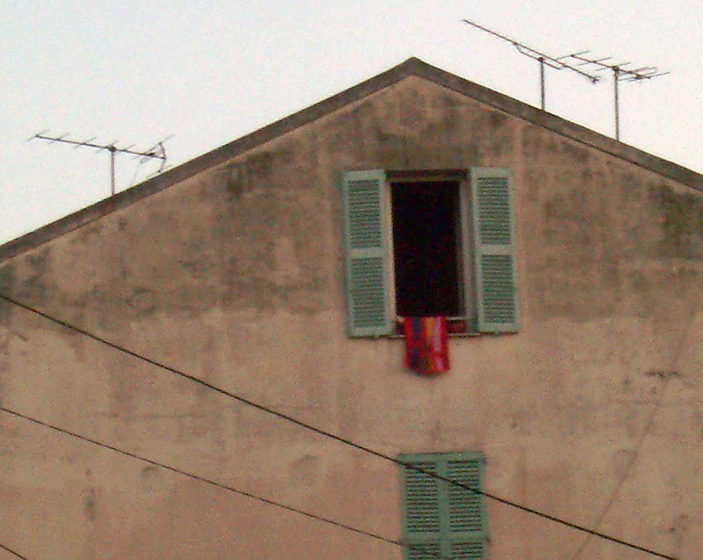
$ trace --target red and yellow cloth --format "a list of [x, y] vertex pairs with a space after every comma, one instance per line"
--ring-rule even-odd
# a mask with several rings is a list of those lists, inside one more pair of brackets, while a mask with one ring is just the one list
[[447, 317], [407, 317], [403, 320], [406, 346], [405, 366], [414, 371], [425, 374], [434, 374], [449, 371]]

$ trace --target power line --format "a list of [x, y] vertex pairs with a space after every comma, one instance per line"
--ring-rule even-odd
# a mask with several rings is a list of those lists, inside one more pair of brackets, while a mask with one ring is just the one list
[[[634, 449], [634, 454], [628, 464], [623, 475], [609, 497], [595, 521], [595, 527], [598, 528], [619, 496], [634, 467], [640, 456], [642, 448], [653, 427], [655, 419], [660, 410], [672, 375], [661, 372], [660, 378], [663, 382], [661, 390], [658, 395], [643, 431]], [[686, 347], [686, 336], [693, 324], [698, 310], [692, 305], [689, 317], [678, 343], [673, 345], [671, 361], [671, 373], [676, 372], [680, 360]], [[590, 535], [587, 535], [582, 543], [576, 550], [571, 560], [577, 560], [585, 550], [590, 543]], [[703, 294], [703, 284], [699, 284], [696, 300]]]
[[221, 388], [176, 368], [137, 353], [102, 337], [0, 293], [0, 299], [70, 330], [76, 332], [129, 356], [196, 383], [220, 394], [315, 433], [397, 465], [414, 470], [485, 497], [502, 504], [587, 534], [645, 553], [668, 560], [677, 560], [676, 558], [586, 527], [564, 519], [506, 499], [491, 493], [479, 490], [445, 477], [428, 472], [371, 448], [317, 427], [284, 413]]
[[2, 549], [8, 552], [21, 560], [31, 560], [27, 557], [23, 555], [7, 546], [0, 543], [0, 549]]
[[[75, 438], [87, 443], [98, 446], [123, 455], [215, 487], [233, 493], [324, 523], [345, 530], [403, 548], [422, 550], [426, 552], [421, 546], [409, 544], [346, 524], [267, 498], [213, 480], [200, 475], [183, 470], [120, 448], [111, 444], [105, 443], [16, 411], [0, 404], [0, 411], [7, 413], [21, 419], [55, 431], [64, 435]], [[30, 560], [1, 544], [0, 548], [7, 550], [22, 560]], [[439, 554], [428, 552], [439, 560], [452, 560]]]
[[[183, 470], [120, 448], [115, 446], [83, 435], [41, 420], [0, 405], [0, 411], [60, 433], [143, 462], [218, 488], [233, 493], [261, 502], [352, 532], [401, 547], [408, 546], [399, 541], [321, 516], [248, 492], [226, 484], [215, 481], [200, 475]], [[9, 549], [6, 549], [24, 560], [29, 560]]]

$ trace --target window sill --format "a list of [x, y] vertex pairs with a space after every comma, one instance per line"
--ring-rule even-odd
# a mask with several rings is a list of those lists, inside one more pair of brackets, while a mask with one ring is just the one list
[[[467, 321], [462, 318], [447, 318], [447, 329], [449, 338], [460, 337], [475, 337], [483, 335], [484, 333], [469, 331], [467, 333]], [[389, 336], [389, 338], [398, 339], [405, 338], [403, 322], [402, 318], [395, 320], [395, 332]]]

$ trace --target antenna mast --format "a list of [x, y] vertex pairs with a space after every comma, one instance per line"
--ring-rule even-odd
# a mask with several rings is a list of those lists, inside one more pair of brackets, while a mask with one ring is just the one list
[[626, 68], [631, 62], [619, 63], [610, 63], [612, 57], [607, 57], [598, 59], [587, 57], [588, 51], [567, 55], [571, 58], [580, 62], [579, 66], [590, 67], [596, 67], [597, 71], [609, 70], [613, 72], [614, 92], [614, 104], [615, 130], [616, 140], [620, 139], [619, 89], [619, 81], [640, 81], [657, 77], [669, 74], [669, 72], [661, 72], [655, 67]]
[[561, 70], [565, 69], [570, 70], [586, 78], [593, 84], [597, 83], [601, 77], [589, 73], [577, 68], [582, 65], [571, 65], [563, 60], [569, 57], [556, 58], [543, 53], [535, 49], [469, 20], [465, 19], [462, 21], [467, 24], [501, 39], [511, 44], [517, 49], [519, 53], [539, 62], [540, 68], [540, 87], [541, 109], [545, 111], [545, 65], [556, 70]]
[[99, 152], [104, 150], [110, 152], [111, 197], [116, 194], [115, 179], [115, 159], [117, 154], [126, 154], [131, 155], [145, 159], [157, 159], [161, 160], [159, 172], [163, 170], [167, 158], [164, 143], [167, 138], [158, 142], [151, 147], [145, 150], [140, 150], [132, 149], [134, 144], [124, 148], [117, 147], [115, 141], [108, 144], [99, 144], [94, 142], [95, 137], [89, 139], [84, 141], [78, 141], [67, 139], [68, 134], [57, 136], [46, 136], [46, 130], [36, 134], [29, 138], [30, 141], [36, 138], [47, 141], [50, 143], [60, 143], [72, 145], [76, 148], [83, 147], [95, 148]]

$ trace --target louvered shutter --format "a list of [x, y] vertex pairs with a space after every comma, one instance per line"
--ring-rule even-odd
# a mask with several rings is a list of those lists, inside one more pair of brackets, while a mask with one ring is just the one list
[[[404, 468], [404, 492], [403, 496], [404, 524], [404, 537], [403, 541], [407, 546], [405, 550], [407, 560], [425, 560], [435, 558], [442, 555], [441, 551], [442, 537], [440, 530], [441, 515], [440, 511], [441, 505], [440, 480], [411, 468]], [[429, 455], [425, 459], [409, 457], [403, 461], [413, 467], [429, 473], [439, 474], [437, 459]]]
[[[486, 551], [487, 533], [485, 517], [485, 496], [404, 466], [403, 473], [403, 497], [405, 558], [409, 560], [436, 560], [438, 556], [460, 560], [476, 560], [484, 558]], [[479, 453], [453, 453], [445, 454], [401, 455], [400, 460], [405, 464], [482, 491], [483, 459]]]
[[343, 186], [346, 262], [346, 276], [348, 331], [351, 336], [376, 336], [390, 334], [392, 324], [390, 319], [389, 302], [388, 272], [386, 263], [388, 246], [387, 211], [384, 203], [385, 173], [381, 170], [347, 172], [343, 177]]
[[474, 235], [476, 283], [476, 290], [478, 301], [478, 332], [518, 332], [517, 276], [514, 237], [514, 220], [512, 186], [508, 171], [504, 169], [480, 168], [471, 168], [471, 181]]
[[[458, 560], [476, 560], [484, 557], [484, 548], [487, 536], [485, 522], [485, 497], [480, 494], [453, 484], [447, 484], [450, 552], [452, 558]], [[457, 482], [469, 488], [482, 491], [482, 476], [483, 462], [481, 457], [477, 456], [472, 458], [468, 457], [447, 458], [446, 478]]]

